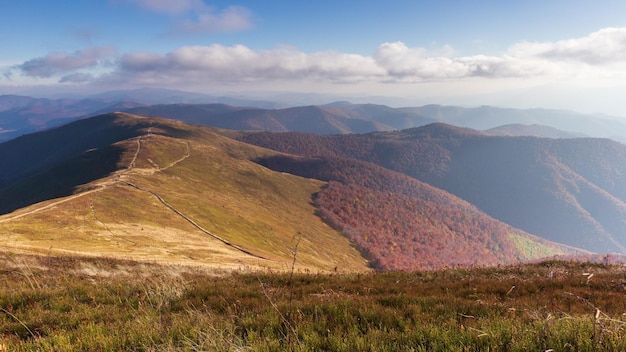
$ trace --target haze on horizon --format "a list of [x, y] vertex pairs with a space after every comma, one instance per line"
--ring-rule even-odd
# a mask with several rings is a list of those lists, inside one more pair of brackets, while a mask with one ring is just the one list
[[390, 103], [387, 97], [404, 104], [490, 105], [520, 108], [552, 108], [626, 116], [626, 101], [622, 96], [626, 80], [626, 3], [616, 0], [530, 1], [422, 1], [400, 0], [383, 4], [377, 1], [273, 1], [271, 5], [253, 1], [153, 0], [115, 0], [50, 2], [42, 0], [12, 1], [3, 5], [3, 20], [0, 24], [0, 44], [6, 49], [0, 61], [0, 94], [41, 94], [52, 95], [101, 92], [109, 90], [156, 87], [223, 95], [230, 94], [278, 95], [283, 93], [324, 94], [340, 97], [371, 97], [372, 102]]

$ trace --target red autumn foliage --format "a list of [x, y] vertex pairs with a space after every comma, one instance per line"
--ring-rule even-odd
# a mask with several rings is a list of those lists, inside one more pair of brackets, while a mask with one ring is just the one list
[[328, 185], [315, 196], [314, 201], [322, 218], [349, 237], [370, 260], [373, 267], [379, 270], [407, 270], [430, 269], [454, 266], [489, 265], [514, 262], [519, 256], [508, 234], [516, 230], [487, 216], [468, 203], [454, 196], [402, 174], [368, 163], [349, 159], [329, 158], [313, 158], [289, 156], [277, 156], [261, 159], [259, 163], [275, 170], [328, 181]]

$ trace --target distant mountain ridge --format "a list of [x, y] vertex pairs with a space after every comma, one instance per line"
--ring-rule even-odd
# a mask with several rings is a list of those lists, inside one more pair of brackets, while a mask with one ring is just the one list
[[438, 122], [485, 131], [489, 134], [537, 136], [555, 138], [592, 137], [611, 138], [621, 142], [626, 141], [626, 123], [615, 117], [575, 113], [570, 111], [543, 109], [510, 109], [485, 106], [473, 108], [433, 105], [397, 108], [374, 104], [353, 104], [344, 100], [324, 105], [315, 105], [286, 107], [282, 104], [259, 100], [224, 96], [220, 97], [179, 91], [145, 89], [107, 92], [83, 98], [59, 99], [47, 99], [10, 95], [0, 96], [0, 143], [21, 135], [61, 125], [75, 120], [108, 112], [121, 111], [151, 116], [178, 119], [192, 123], [232, 129], [279, 131], [294, 131], [321, 134], [341, 134], [401, 130]]
[[80, 98], [37, 98], [28, 96], [10, 95], [0, 95], [0, 142], [6, 141], [22, 135], [63, 125], [82, 118], [118, 111], [123, 111], [140, 106], [162, 103], [172, 104], [189, 103], [226, 103], [236, 105], [250, 105], [271, 108], [277, 106], [270, 102], [259, 101], [233, 97], [215, 97], [202, 94], [162, 89], [144, 88], [133, 90], [113, 91]]
[[236, 130], [260, 130], [278, 132], [287, 132], [291, 131], [329, 134], [365, 133], [370, 131], [389, 130], [394, 128], [386, 124], [367, 118], [357, 112], [334, 107], [316, 106], [317, 105], [278, 109], [238, 108], [221, 104], [208, 104], [200, 105], [178, 104], [176, 105], [159, 105], [134, 108], [126, 111], [130, 113], [148, 116], [177, 119], [185, 122]]
[[237, 110], [233, 107], [227, 114], [222, 111], [214, 111], [210, 104], [188, 104], [147, 106], [128, 110], [128, 112], [150, 116], [171, 118], [223, 128], [243, 130], [261, 130], [277, 132], [289, 131], [322, 134], [342, 134], [400, 130], [423, 126], [434, 122], [438, 122], [485, 131], [487, 134], [546, 137], [553, 138], [572, 138], [587, 137], [610, 138], [619, 141], [626, 141], [626, 123], [617, 118], [595, 115], [588, 115], [567, 111], [543, 109], [507, 109], [491, 107], [467, 108], [450, 106], [428, 105], [421, 107], [397, 108], [373, 104], [352, 104], [348, 102], [337, 102], [329, 104], [276, 109], [253, 108]]

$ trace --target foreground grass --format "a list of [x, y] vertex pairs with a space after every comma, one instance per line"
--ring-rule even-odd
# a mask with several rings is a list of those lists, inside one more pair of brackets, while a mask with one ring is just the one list
[[351, 274], [347, 275], [272, 273], [211, 273], [198, 269], [140, 264], [136, 262], [99, 259], [5, 256], [0, 262], [0, 351], [4, 347], [9, 351], [116, 351], [285, 351], [547, 351], [626, 351], [624, 334], [626, 305], [625, 292], [626, 272], [619, 266], [556, 262], [503, 268], [407, 273]]

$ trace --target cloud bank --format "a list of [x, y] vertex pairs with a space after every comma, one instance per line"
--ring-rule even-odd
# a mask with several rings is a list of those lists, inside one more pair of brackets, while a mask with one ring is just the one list
[[372, 58], [329, 51], [307, 54], [292, 48], [280, 48], [264, 51], [255, 51], [243, 45], [228, 46], [216, 45], [207, 46], [194, 46], [182, 47], [167, 54], [141, 53], [131, 53], [122, 56], [119, 61], [119, 71], [125, 75], [140, 77], [152, 76], [161, 78], [176, 77], [183, 79], [197, 78], [226, 83], [302, 79], [308, 79], [332, 81], [359, 81], [384, 76], [384, 70], [377, 66]]
[[[261, 84], [314, 82], [338, 85], [387, 84], [410, 84], [483, 80], [494, 82], [501, 80], [531, 80], [554, 81], [608, 79], [622, 82], [626, 71], [626, 28], [606, 28], [583, 37], [552, 42], [521, 42], [513, 45], [500, 55], [454, 56], [452, 48], [445, 47], [440, 51], [432, 52], [422, 48], [412, 48], [400, 41], [382, 43], [370, 56], [330, 51], [307, 53], [291, 47], [281, 47], [265, 50], [255, 50], [243, 45], [224, 46], [217, 44], [206, 46], [184, 46], [167, 53], [143, 52], [131, 52], [117, 55], [113, 47], [90, 48], [72, 53], [53, 53], [26, 61], [14, 68], [26, 76], [40, 78], [60, 77], [59, 81], [64, 83], [125, 84], [129, 85], [192, 86], [214, 84], [245, 85], [251, 83]], [[204, 6], [201, 1], [190, 0], [178, 2], [154, 0], [135, 0], [139, 3], [156, 11], [175, 13]], [[188, 31], [206, 29], [201, 19], [189, 24]], [[205, 23], [217, 23], [214, 17]], [[87, 71], [98, 68], [99, 74]]]
[[64, 53], [51, 53], [43, 57], [35, 58], [27, 61], [21, 64], [16, 67], [26, 76], [44, 78], [51, 77], [60, 74], [68, 73], [87, 68], [92, 68], [97, 66], [107, 59], [112, 57], [116, 52], [115, 47], [94, 47], [68, 54]]

